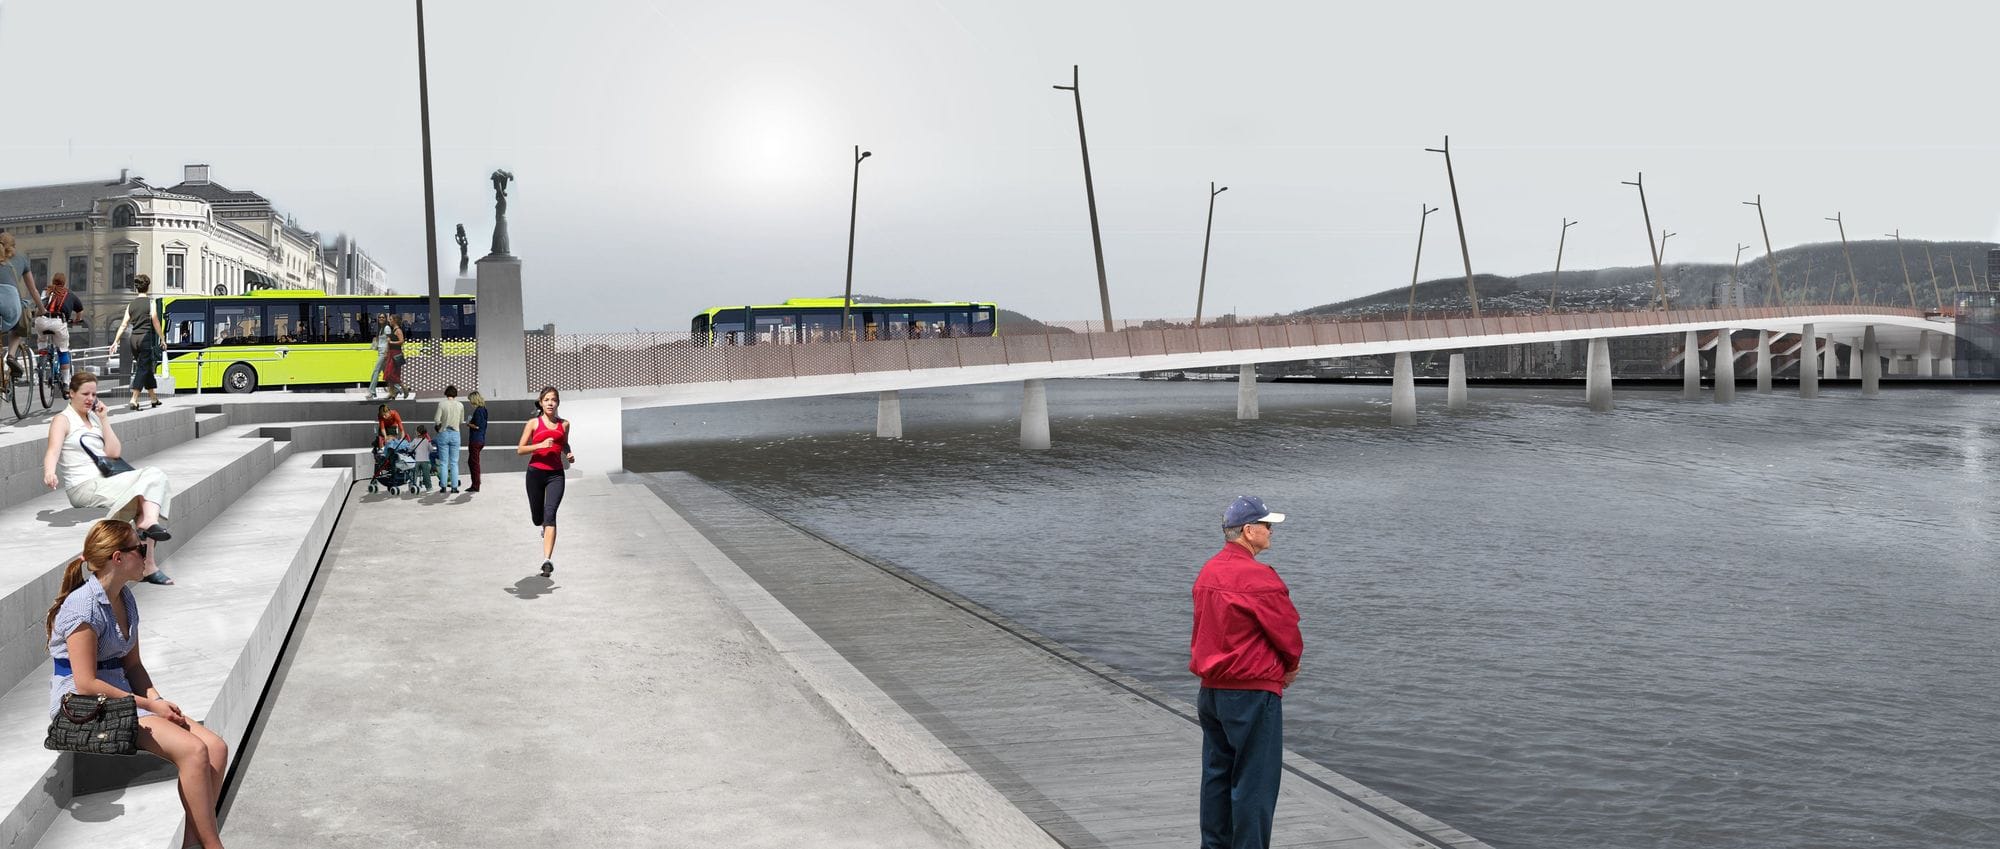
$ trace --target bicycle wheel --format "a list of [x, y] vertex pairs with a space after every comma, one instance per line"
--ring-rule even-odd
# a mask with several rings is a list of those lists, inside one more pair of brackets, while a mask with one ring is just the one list
[[4, 359], [5, 373], [0, 379], [4, 381], [4, 390], [17, 420], [25, 418], [31, 409], [27, 399], [32, 390], [28, 383], [34, 379], [30, 365], [25, 354], [26, 345], [17, 339], [7, 347]]
[[48, 410], [55, 399], [60, 397], [59, 374], [55, 371], [58, 367], [50, 352], [36, 352], [35, 375], [40, 405], [43, 410]]

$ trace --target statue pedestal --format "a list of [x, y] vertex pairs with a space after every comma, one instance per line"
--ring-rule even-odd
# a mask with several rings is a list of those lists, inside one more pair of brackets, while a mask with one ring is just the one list
[[490, 255], [477, 261], [475, 286], [476, 292], [478, 359], [481, 390], [489, 399], [512, 399], [528, 397], [525, 363], [525, 344], [521, 262], [516, 256]]
[[459, 295], [477, 295], [477, 276], [458, 276], [455, 281], [452, 294]]

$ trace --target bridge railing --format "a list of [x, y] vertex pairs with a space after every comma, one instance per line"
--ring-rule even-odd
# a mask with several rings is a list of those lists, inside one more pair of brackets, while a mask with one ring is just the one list
[[528, 384], [586, 389], [799, 377], [1252, 350], [1284, 350], [1344, 344], [1437, 340], [1442, 346], [1476, 337], [1726, 322], [1753, 322], [1836, 314], [1923, 317], [1917, 310], [1869, 305], [1828, 305], [1649, 311], [1616, 311], [1465, 315], [1431, 313], [1408, 318], [1272, 319], [1195, 327], [1191, 321], [1155, 320], [1123, 322], [1107, 333], [1098, 322], [1046, 323], [1026, 333], [1002, 327], [1000, 337], [913, 336], [908, 338], [796, 340], [777, 334], [743, 344], [709, 345], [685, 332], [531, 335], [525, 341]]

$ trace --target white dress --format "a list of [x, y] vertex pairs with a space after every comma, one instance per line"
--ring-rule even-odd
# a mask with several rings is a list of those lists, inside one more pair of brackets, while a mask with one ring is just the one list
[[171, 489], [164, 473], [155, 468], [146, 467], [112, 477], [104, 478], [83, 447], [83, 439], [93, 440], [92, 449], [103, 456], [102, 432], [97, 415], [93, 414], [87, 420], [67, 404], [62, 411], [70, 426], [59, 453], [58, 476], [72, 507], [100, 507], [111, 511], [106, 518], [133, 522], [139, 512], [135, 496], [154, 502], [158, 507], [161, 520], [168, 517]]

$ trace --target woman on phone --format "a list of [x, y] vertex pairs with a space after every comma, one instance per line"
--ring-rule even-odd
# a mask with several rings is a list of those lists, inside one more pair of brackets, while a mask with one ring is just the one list
[[564, 470], [575, 458], [569, 447], [569, 423], [558, 416], [560, 397], [555, 387], [545, 386], [538, 395], [538, 415], [526, 422], [517, 446], [517, 455], [530, 455], [526, 483], [531, 518], [541, 531], [544, 560], [541, 567], [543, 577], [551, 575], [554, 569], [552, 558], [557, 536], [557, 515], [565, 488]]
[[[160, 521], [165, 518], [172, 493], [166, 475], [155, 467], [139, 468], [110, 477], [104, 476], [90, 454], [114, 460], [122, 457], [122, 444], [111, 424], [107, 407], [98, 397], [96, 373], [79, 370], [69, 382], [70, 397], [61, 414], [50, 419], [43, 483], [51, 489], [62, 488], [73, 507], [96, 507], [111, 510], [108, 518], [135, 523], [141, 536], [161, 542], [172, 538]], [[168, 586], [174, 581], [149, 562], [144, 581]]]
[[128, 584], [138, 579], [152, 559], [152, 543], [123, 521], [106, 519], [91, 525], [81, 554], [65, 567], [58, 597], [46, 615], [46, 639], [54, 667], [51, 680], [50, 717], [54, 719], [66, 694], [115, 698], [134, 696], [138, 710], [137, 746], [177, 767], [187, 835], [206, 849], [222, 849], [215, 811], [228, 760], [228, 743], [182, 712], [180, 706], [164, 699], [141, 659], [138, 630], [139, 610]]

